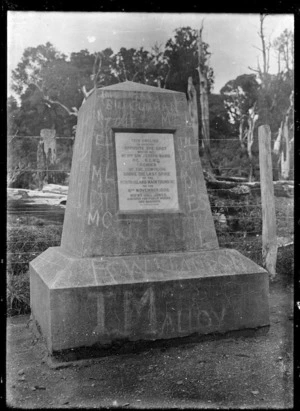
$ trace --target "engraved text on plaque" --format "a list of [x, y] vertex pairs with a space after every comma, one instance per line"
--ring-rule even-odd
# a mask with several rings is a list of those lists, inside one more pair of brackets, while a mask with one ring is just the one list
[[173, 135], [169, 133], [135, 133], [117, 132], [115, 134], [118, 186], [119, 206], [120, 211], [162, 210], [167, 211], [179, 211], [174, 144]]

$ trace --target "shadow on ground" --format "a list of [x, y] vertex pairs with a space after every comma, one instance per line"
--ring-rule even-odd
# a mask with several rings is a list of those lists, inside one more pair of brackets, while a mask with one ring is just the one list
[[270, 285], [270, 313], [271, 325], [268, 333], [264, 335], [240, 336], [186, 343], [179, 345], [168, 344], [145, 347], [135, 352], [116, 352], [102, 358], [69, 362], [67, 366], [52, 363], [52, 368], [48, 365], [45, 347], [32, 331], [28, 315], [8, 318], [7, 337], [7, 404], [14, 407], [31, 408], [59, 407], [70, 408], [120, 407], [129, 408], [249, 408], [291, 408], [293, 404], [293, 286], [290, 279], [283, 277]]

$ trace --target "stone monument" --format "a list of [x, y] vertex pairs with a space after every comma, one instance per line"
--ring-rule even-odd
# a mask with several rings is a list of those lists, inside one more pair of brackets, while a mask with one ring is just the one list
[[266, 271], [235, 250], [219, 248], [198, 153], [198, 148], [189, 119], [185, 94], [131, 82], [125, 82], [95, 90], [80, 109], [75, 142], [68, 198], [60, 247], [51, 247], [30, 263], [30, 284], [32, 316], [39, 326], [51, 353], [77, 347], [106, 346], [117, 341], [153, 340], [187, 336], [193, 334], [223, 333], [228, 331], [255, 328], [269, 325], [268, 276]]

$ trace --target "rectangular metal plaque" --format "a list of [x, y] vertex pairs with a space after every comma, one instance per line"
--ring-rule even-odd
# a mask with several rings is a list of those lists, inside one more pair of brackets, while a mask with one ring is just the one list
[[174, 144], [174, 138], [172, 134], [168, 133], [136, 133], [116, 132], [115, 138], [118, 185], [119, 207], [119, 211], [137, 211], [148, 210], [179, 211]]

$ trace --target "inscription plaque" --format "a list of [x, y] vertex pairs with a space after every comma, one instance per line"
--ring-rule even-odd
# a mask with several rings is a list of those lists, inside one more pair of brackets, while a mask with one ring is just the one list
[[179, 211], [175, 158], [174, 141], [173, 134], [167, 133], [137, 133], [115, 132], [115, 140], [118, 184], [119, 208], [120, 211], [135, 211], [150, 210]]

